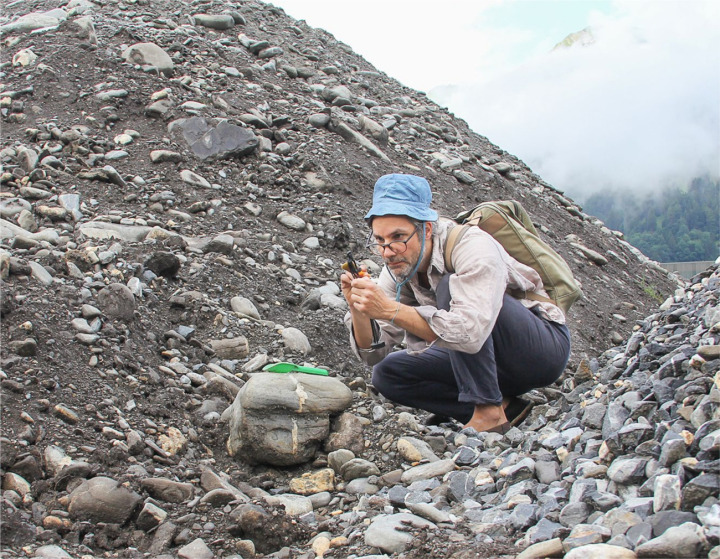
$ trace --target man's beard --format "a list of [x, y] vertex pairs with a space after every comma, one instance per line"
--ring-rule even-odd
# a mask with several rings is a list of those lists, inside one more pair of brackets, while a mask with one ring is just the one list
[[[398, 268], [394, 268], [391, 272], [395, 279], [397, 283], [400, 283], [409, 280], [412, 276], [413, 272], [415, 268], [416, 262], [409, 262], [403, 258], [397, 258], [396, 260], [392, 260], [392, 262], [403, 262], [403, 266]], [[389, 259], [386, 263], [391, 262]]]

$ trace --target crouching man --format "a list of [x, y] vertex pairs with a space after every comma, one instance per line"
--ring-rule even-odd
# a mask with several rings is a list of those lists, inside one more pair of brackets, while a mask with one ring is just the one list
[[[393, 174], [382, 176], [375, 184], [372, 207], [365, 217], [371, 229], [366, 245], [386, 263], [377, 282], [368, 277], [354, 277], [346, 271], [341, 278], [342, 291], [350, 309], [345, 318], [353, 351], [367, 364], [373, 367], [372, 383], [379, 392], [392, 401], [431, 412], [437, 420], [450, 417], [476, 430], [504, 433], [526, 417], [531, 405], [518, 397], [529, 390], [551, 384], [561, 376], [570, 354], [570, 337], [562, 310], [550, 302], [512, 298], [506, 290], [532, 292], [547, 297], [538, 273], [512, 258], [493, 237], [475, 226], [462, 236], [452, 252], [452, 274], [445, 269], [443, 249], [452, 224], [438, 220], [438, 213], [431, 208], [432, 195], [428, 181], [415, 175]], [[404, 342], [406, 349], [396, 348]]]

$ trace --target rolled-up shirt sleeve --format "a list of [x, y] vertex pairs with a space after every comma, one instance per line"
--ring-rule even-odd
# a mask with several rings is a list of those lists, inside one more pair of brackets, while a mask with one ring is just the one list
[[475, 353], [480, 350], [492, 331], [501, 308], [508, 279], [507, 269], [502, 250], [494, 239], [479, 230], [471, 230], [453, 250], [452, 259], [455, 273], [450, 276], [449, 283], [451, 302], [449, 311], [430, 306], [420, 306], [415, 308], [439, 338], [434, 345], [467, 353]]
[[[348, 311], [344, 318], [345, 324], [349, 331], [349, 336], [351, 349], [355, 355], [367, 365], [372, 366], [380, 362], [386, 356], [393, 351], [395, 347], [403, 342], [405, 337], [406, 333], [403, 329], [387, 321], [376, 321], [379, 326], [379, 338], [374, 341], [373, 348], [363, 349], [358, 347], [354, 334], [351, 315]], [[378, 280], [378, 284], [389, 297], [395, 300], [395, 283], [386, 269], [383, 269]], [[410, 304], [410, 298], [405, 294], [401, 299], [400, 303]]]

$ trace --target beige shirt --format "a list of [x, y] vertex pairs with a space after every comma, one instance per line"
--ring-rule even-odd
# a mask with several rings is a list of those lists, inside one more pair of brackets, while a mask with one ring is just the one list
[[[381, 329], [380, 341], [384, 342], [384, 346], [376, 349], [359, 349], [354, 338], [350, 313], [345, 315], [345, 322], [350, 330], [351, 348], [368, 365], [375, 365], [404, 341], [410, 352], [421, 352], [433, 345], [467, 353], [477, 353], [491, 333], [502, 305], [504, 294], [507, 288], [531, 292], [547, 297], [540, 277], [536, 271], [512, 258], [492, 236], [477, 227], [471, 227], [452, 250], [452, 264], [455, 271], [450, 277], [449, 284], [451, 299], [450, 310], [438, 310], [435, 291], [445, 273], [443, 248], [452, 223], [441, 219], [434, 228], [431, 260], [427, 273], [430, 289], [426, 289], [419, 284], [417, 274], [402, 287], [400, 299], [401, 304], [413, 306], [439, 338], [432, 342], [428, 342], [386, 321], [377, 321]], [[564, 325], [565, 317], [561, 309], [552, 303], [521, 299], [521, 303], [527, 307], [539, 307], [541, 317]], [[390, 298], [396, 299], [396, 284], [386, 266], [377, 281], [379, 285]]]

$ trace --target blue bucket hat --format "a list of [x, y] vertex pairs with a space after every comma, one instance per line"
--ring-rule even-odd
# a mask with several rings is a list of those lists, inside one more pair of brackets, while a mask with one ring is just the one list
[[430, 208], [432, 197], [430, 186], [427, 180], [418, 176], [407, 174], [388, 174], [379, 178], [375, 184], [373, 195], [373, 204], [370, 210], [365, 216], [366, 220], [379, 216], [392, 215], [407, 216], [422, 221], [437, 221], [438, 213]]

